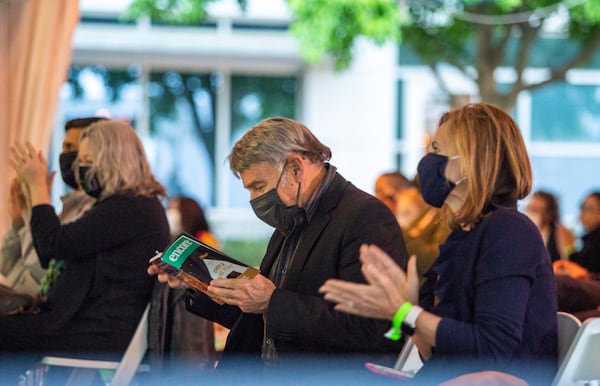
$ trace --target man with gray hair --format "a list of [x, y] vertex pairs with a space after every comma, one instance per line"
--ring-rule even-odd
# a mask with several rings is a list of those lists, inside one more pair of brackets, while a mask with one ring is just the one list
[[[216, 304], [206, 294], [188, 290], [188, 310], [231, 329], [219, 368], [231, 368], [240, 364], [228, 359], [244, 353], [244, 363], [256, 363], [285, 368], [301, 355], [358, 354], [364, 360], [364, 355], [385, 352], [384, 332], [391, 326], [388, 322], [337, 312], [331, 303], [324, 300], [318, 289], [327, 279], [335, 278], [364, 283], [358, 249], [363, 244], [377, 244], [406, 268], [407, 254], [400, 228], [393, 214], [376, 198], [358, 189], [342, 177], [330, 163], [331, 150], [319, 141], [305, 125], [291, 119], [278, 117], [263, 120], [236, 142], [228, 158], [231, 170], [249, 192], [251, 206], [258, 218], [275, 228], [260, 268], [261, 274], [250, 280], [227, 279], [213, 280], [207, 291], [227, 304]], [[158, 280], [169, 281], [173, 287], [181, 283], [161, 272]], [[349, 364], [347, 355], [343, 361], [351, 368], [357, 369], [356, 363]]]

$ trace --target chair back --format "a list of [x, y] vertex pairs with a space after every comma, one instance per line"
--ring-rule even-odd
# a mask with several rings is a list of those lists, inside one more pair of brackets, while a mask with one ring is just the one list
[[24, 376], [26, 379], [24, 384], [41, 386], [46, 384], [45, 375], [49, 367], [55, 366], [62, 367], [70, 367], [72, 370], [66, 382], [65, 386], [76, 386], [91, 385], [95, 382], [99, 370], [108, 370], [115, 371], [110, 381], [106, 384], [112, 386], [128, 386], [135, 376], [136, 372], [144, 371], [148, 371], [148, 366], [140, 364], [147, 352], [148, 342], [148, 317], [150, 306], [150, 302], [146, 307], [126, 350], [120, 361], [111, 361], [87, 359], [50, 356], [44, 357], [35, 369], [29, 370]]
[[394, 369], [408, 373], [413, 375], [417, 373], [419, 369], [424, 365], [420, 358], [418, 350], [416, 346], [410, 337], [408, 337], [405, 342], [399, 354], [393, 367]]
[[133, 336], [115, 372], [110, 384], [112, 386], [125, 386], [130, 383], [139, 367], [146, 353], [148, 345], [148, 317], [150, 306], [150, 302], [146, 307], [144, 311]]
[[593, 385], [600, 384], [600, 363], [598, 359], [600, 356], [600, 318], [592, 318], [585, 321], [579, 329], [559, 368], [558, 372], [553, 382], [553, 386], [588, 385]]
[[558, 348], [558, 365], [560, 366], [572, 343], [581, 325], [581, 321], [573, 315], [565, 312], [557, 312]]

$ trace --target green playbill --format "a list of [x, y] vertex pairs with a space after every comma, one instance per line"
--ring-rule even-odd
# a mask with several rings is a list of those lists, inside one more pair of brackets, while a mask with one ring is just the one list
[[177, 277], [188, 285], [204, 293], [211, 280], [229, 278], [250, 279], [257, 275], [259, 271], [215, 249], [186, 233], [182, 233], [168, 246], [164, 252], [159, 252], [149, 260], [151, 264], [155, 264], [162, 270]]

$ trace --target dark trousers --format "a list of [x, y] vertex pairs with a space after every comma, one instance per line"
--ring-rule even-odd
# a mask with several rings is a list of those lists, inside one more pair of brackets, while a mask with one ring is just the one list
[[41, 312], [37, 314], [29, 314], [0, 317], [0, 385], [16, 385], [19, 374], [23, 374], [27, 370], [33, 368], [44, 356], [52, 355], [98, 359], [119, 360], [123, 353], [130, 337], [121, 339], [106, 334], [95, 332], [90, 328], [87, 332], [74, 332], [66, 328], [59, 331], [52, 331], [47, 327], [52, 324], [52, 313]]

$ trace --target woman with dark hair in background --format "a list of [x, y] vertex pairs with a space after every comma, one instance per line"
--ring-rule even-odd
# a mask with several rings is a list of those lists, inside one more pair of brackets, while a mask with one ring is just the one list
[[180, 233], [185, 231], [198, 239], [211, 246], [218, 249], [220, 248], [219, 243], [215, 236], [210, 232], [210, 228], [203, 209], [194, 199], [183, 196], [177, 196], [170, 199], [167, 208], [167, 218], [169, 222], [172, 238], [177, 237]]
[[536, 225], [540, 231], [552, 262], [560, 260], [566, 260], [569, 254], [573, 252], [575, 237], [568, 229], [564, 227], [560, 221], [560, 213], [557, 198], [552, 194], [545, 191], [539, 190], [532, 195], [526, 207], [526, 214]]
[[558, 291], [558, 305], [560, 310], [575, 314], [582, 321], [590, 317], [600, 316], [600, 192], [596, 191], [587, 195], [581, 205], [580, 212], [580, 221], [586, 233], [582, 238], [582, 246], [580, 250], [573, 253], [569, 256], [569, 260], [562, 260], [554, 263], [554, 269], [556, 276]]

